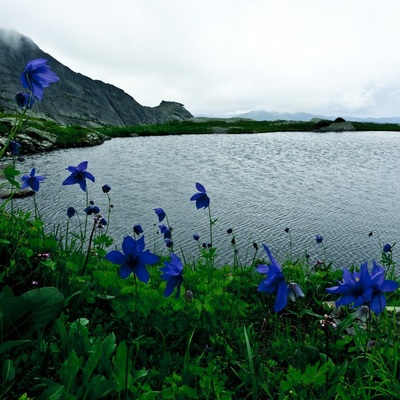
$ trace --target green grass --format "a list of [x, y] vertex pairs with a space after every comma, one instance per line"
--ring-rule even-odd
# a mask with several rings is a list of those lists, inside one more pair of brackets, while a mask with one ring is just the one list
[[[196, 259], [186, 259], [183, 248], [177, 254], [185, 261], [184, 281], [180, 298], [164, 297], [165, 282], [161, 278], [159, 269], [169, 257], [165, 250], [158, 265], [148, 267], [151, 276], [148, 285], [136, 280], [132, 275], [126, 280], [120, 279], [117, 267], [104, 259], [108, 249], [122, 246], [100, 229], [96, 229], [89, 249], [88, 238], [95, 220], [89, 216], [86, 233], [74, 220], [63, 221], [53, 232], [46, 232], [42, 221], [31, 214], [15, 210], [11, 214], [2, 207], [0, 211], [0, 359], [2, 379], [0, 386], [0, 399], [99, 399], [347, 399], [398, 398], [400, 369], [398, 321], [394, 312], [385, 311], [378, 317], [373, 316], [367, 324], [355, 319], [353, 311], [346, 306], [337, 311], [328, 304], [335, 298], [324, 291], [341, 279], [341, 271], [332, 270], [327, 264], [312, 268], [306, 259], [282, 263], [287, 281], [294, 281], [302, 286], [305, 296], [289, 303], [279, 314], [273, 312], [275, 297], [258, 292], [257, 287], [263, 276], [254, 270], [256, 265], [266, 262], [264, 254], [254, 252], [254, 262], [243, 266], [240, 253], [231, 265], [212, 265], [213, 250], [200, 249]], [[387, 295], [389, 306], [400, 306], [400, 295], [399, 291]], [[337, 327], [320, 325], [323, 320], [334, 322]], [[185, 296], [187, 290], [191, 290], [194, 296]], [[36, 201], [41, 202], [39, 192]]]

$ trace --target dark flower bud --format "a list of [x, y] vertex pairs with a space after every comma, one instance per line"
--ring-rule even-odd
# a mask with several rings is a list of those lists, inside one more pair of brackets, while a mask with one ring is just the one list
[[284, 231], [285, 233], [289, 233], [289, 229], [287, 226]]
[[228, 228], [230, 229], [227, 229], [227, 234], [232, 234], [233, 233], [233, 229], [232, 228]]
[[208, 248], [212, 248], [212, 244], [210, 243], [208, 243], [207, 246]]
[[198, 241], [200, 237], [198, 234], [194, 234], [193, 237], [194, 240]]
[[94, 201], [92, 200], [90, 200], [89, 203], [90, 205], [94, 205]]
[[392, 246], [388, 243], [386, 243], [383, 248], [383, 252], [385, 252], [386, 253], [391, 251], [392, 250]]
[[12, 155], [16, 156], [19, 155], [22, 146], [21, 145], [21, 144], [13, 140], [11, 140], [9, 144], [9, 151], [10, 151]]
[[111, 189], [111, 187], [107, 184], [106, 184], [102, 186], [102, 190], [104, 193], [108, 193]]
[[140, 224], [136, 224], [133, 226], [133, 230], [136, 235], [139, 235], [144, 232], [142, 226]]
[[202, 247], [205, 249], [207, 246], [207, 244], [206, 243], [202, 243]]
[[191, 290], [187, 290], [185, 294], [185, 297], [186, 301], [191, 302], [192, 302], [194, 295], [192, 291]]
[[107, 221], [104, 217], [102, 218], [101, 218], [99, 223], [100, 223], [101, 226], [106, 226], [107, 225]]
[[323, 239], [323, 236], [319, 234], [320, 235], [316, 235], [316, 242], [318, 243], [322, 243]]
[[373, 235], [373, 231], [370, 231], [368, 235], [370, 237], [374, 236]]
[[76, 213], [76, 212], [75, 208], [71, 207], [68, 207], [67, 210], [67, 214], [68, 218], [72, 218]]
[[257, 243], [255, 242], [253, 242], [253, 247], [255, 250], [259, 250], [257, 249], [259, 248]]
[[27, 109], [31, 109], [33, 105], [34, 101], [34, 97], [29, 94], [25, 92], [20, 92], [16, 94], [15, 99], [16, 103], [19, 108], [23, 108], [27, 107]]
[[231, 244], [234, 245], [235, 245], [236, 241], [235, 242], [235, 237], [233, 237], [231, 241]]
[[172, 240], [168, 239], [165, 239], [166, 247], [169, 248], [173, 247], [173, 243]]

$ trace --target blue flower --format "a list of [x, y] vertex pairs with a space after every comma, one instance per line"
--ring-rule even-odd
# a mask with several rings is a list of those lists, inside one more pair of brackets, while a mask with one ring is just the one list
[[270, 295], [276, 294], [276, 300], [274, 306], [274, 311], [279, 312], [287, 305], [288, 289], [285, 279], [280, 266], [275, 259], [267, 246], [264, 243], [263, 246], [272, 264], [268, 266], [264, 265], [259, 265], [257, 269], [258, 272], [266, 274], [268, 276], [258, 285], [258, 291], [266, 293]]
[[162, 222], [166, 216], [166, 214], [162, 208], [155, 208], [154, 210], [157, 216], [158, 216], [159, 222]]
[[100, 213], [100, 208], [98, 206], [92, 205], [90, 205], [84, 209], [84, 211], [87, 215], [98, 214]]
[[104, 193], [108, 193], [111, 189], [111, 187], [107, 184], [106, 184], [102, 186], [102, 190]]
[[165, 239], [165, 243], [167, 248], [172, 248], [173, 246], [173, 241], [170, 239]]
[[27, 175], [22, 176], [21, 179], [23, 182], [22, 186], [21, 184], [21, 189], [25, 189], [29, 187], [34, 191], [37, 192], [39, 191], [39, 187], [40, 183], [41, 182], [45, 179], [47, 179], [43, 176], [35, 176], [35, 168], [32, 168], [31, 172], [29, 176]]
[[323, 236], [319, 234], [317, 235], [316, 236], [316, 242], [318, 243], [322, 243], [323, 239]]
[[385, 252], [386, 253], [391, 251], [392, 250], [392, 246], [388, 243], [386, 243], [383, 248], [383, 252]]
[[133, 226], [133, 230], [136, 235], [139, 235], [144, 232], [142, 226], [140, 224], [136, 224]]
[[329, 293], [343, 295], [335, 303], [337, 307], [344, 305], [348, 305], [352, 304], [356, 308], [363, 305], [369, 306], [371, 310], [378, 314], [382, 312], [386, 305], [386, 299], [383, 293], [393, 291], [398, 288], [398, 283], [391, 280], [385, 280], [385, 270], [374, 261], [371, 275], [368, 270], [368, 263], [366, 262], [361, 265], [360, 272], [356, 272], [352, 273], [346, 269], [343, 270], [343, 279], [338, 286], [325, 289]]
[[58, 77], [52, 70], [51, 72], [51, 67], [46, 64], [48, 60], [41, 58], [30, 61], [27, 65], [20, 77], [21, 82], [23, 87], [27, 89], [41, 102], [43, 95], [43, 88], [48, 87], [50, 83], [53, 83], [59, 81]]
[[20, 154], [21, 146], [22, 148], [21, 144], [13, 140], [11, 140], [9, 144], [9, 151], [10, 151], [12, 155], [16, 156]]
[[155, 264], [159, 261], [159, 257], [155, 255], [148, 250], [144, 250], [145, 247], [144, 236], [136, 240], [129, 236], [126, 236], [123, 241], [122, 247], [123, 253], [116, 250], [111, 251], [104, 257], [109, 261], [120, 266], [120, 271], [119, 271], [121, 278], [126, 279], [132, 272], [141, 282], [147, 283], [149, 279], [149, 273], [146, 268], [146, 265], [150, 265]]
[[160, 231], [164, 236], [164, 239], [170, 239], [172, 235], [171, 229], [166, 226], [167, 225], [161, 224], [163, 225], [159, 225]]
[[63, 183], [63, 185], [68, 185], [79, 184], [82, 190], [86, 192], [86, 178], [94, 182], [95, 180], [94, 176], [90, 173], [86, 171], [88, 165], [88, 161], [82, 161], [77, 167], [71, 166], [70, 165], [67, 169], [71, 174]]
[[195, 201], [197, 209], [204, 208], [204, 209], [208, 208], [210, 204], [210, 200], [203, 185], [199, 184], [201, 183], [196, 183], [196, 188], [199, 192], [194, 194], [190, 199], [190, 201]]
[[194, 233], [193, 238], [195, 241], [199, 241], [200, 236], [198, 235], [200, 234], [195, 234]]
[[74, 207], [68, 207], [67, 210], [67, 214], [68, 218], [72, 218], [76, 213], [76, 211]]
[[107, 225], [107, 220], [103, 217], [102, 217], [99, 222], [99, 227], [102, 227]]
[[161, 278], [167, 281], [166, 288], [164, 292], [164, 296], [166, 297], [170, 296], [173, 292], [176, 287], [177, 289], [176, 298], [180, 297], [180, 288], [183, 281], [183, 266], [181, 261], [178, 256], [171, 252], [171, 261], [164, 261], [164, 267], [159, 270], [163, 272]]
[[33, 105], [34, 101], [34, 97], [30, 94], [25, 92], [20, 92], [16, 94], [15, 99], [16, 103], [19, 108], [24, 108], [31, 109]]

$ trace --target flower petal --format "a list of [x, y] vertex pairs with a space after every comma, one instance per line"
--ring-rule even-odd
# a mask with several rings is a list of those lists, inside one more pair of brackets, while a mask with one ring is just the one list
[[106, 254], [105, 258], [112, 263], [121, 265], [124, 264], [125, 260], [125, 256], [121, 252], [116, 250], [113, 250]]

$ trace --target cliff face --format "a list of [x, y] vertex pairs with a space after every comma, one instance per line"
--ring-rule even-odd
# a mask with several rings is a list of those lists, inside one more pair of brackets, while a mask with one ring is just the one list
[[44, 52], [30, 39], [14, 31], [0, 29], [0, 111], [15, 111], [15, 106], [13, 100], [16, 93], [22, 90], [19, 77], [25, 66], [31, 59], [46, 58], [53, 71], [59, 76], [60, 81], [45, 91], [44, 102], [36, 102], [30, 114], [52, 119], [60, 124], [66, 125], [77, 124], [87, 126], [97, 126], [108, 125], [119, 126], [162, 123], [175, 120], [184, 120], [194, 117], [180, 103], [162, 101], [158, 107], [146, 107], [141, 105], [133, 98], [122, 90], [110, 84], [95, 80], [73, 71], [56, 60], [50, 55]]

